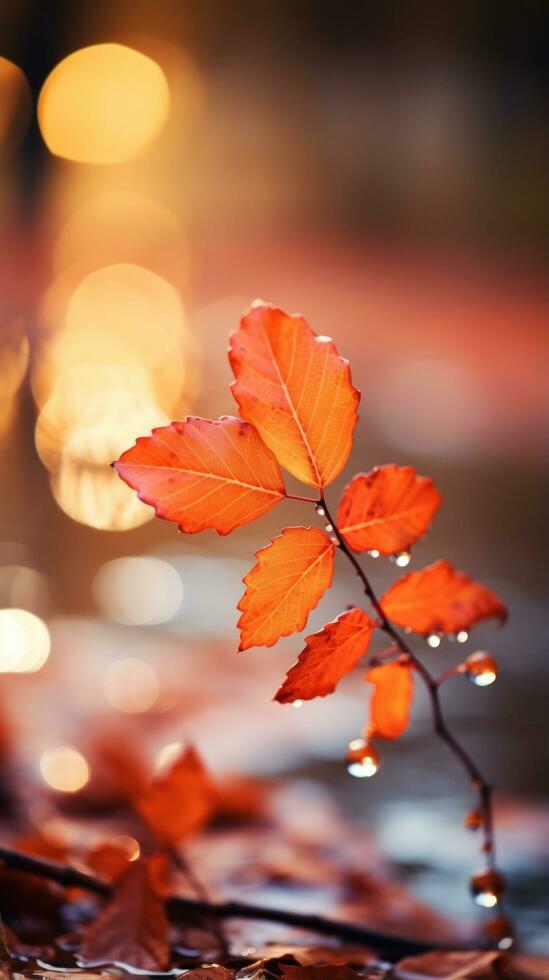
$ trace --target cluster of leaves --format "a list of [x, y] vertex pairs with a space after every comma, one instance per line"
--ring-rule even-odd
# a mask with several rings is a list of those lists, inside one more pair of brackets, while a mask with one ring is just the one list
[[[118, 473], [160, 517], [178, 524], [181, 531], [191, 533], [211, 528], [224, 535], [264, 514], [292, 495], [286, 490], [280, 466], [318, 493], [317, 498], [306, 498], [324, 515], [324, 489], [340, 474], [350, 455], [360, 396], [352, 381], [348, 362], [339, 355], [331, 339], [316, 335], [302, 317], [289, 315], [271, 305], [256, 301], [230, 340], [229, 359], [235, 378], [231, 388], [242, 418], [225, 416], [215, 421], [191, 417], [154, 430], [151, 436], [140, 438], [114, 465]], [[339, 506], [336, 527], [290, 526], [257, 553], [257, 563], [244, 578], [246, 589], [239, 603], [240, 650], [269, 645], [304, 628], [309, 615], [332, 583], [336, 548], [341, 544], [351, 552], [373, 551], [386, 556], [406, 551], [427, 531], [442, 501], [432, 479], [417, 475], [413, 467], [388, 464], [355, 476], [344, 490]], [[505, 605], [494, 592], [443, 560], [403, 576], [382, 596], [378, 606], [389, 622], [421, 635], [456, 633], [488, 618], [505, 618]], [[307, 638], [305, 646], [274, 698], [283, 703], [329, 695], [344, 675], [355, 669], [367, 651], [380, 619], [354, 606]], [[372, 667], [366, 678], [373, 686], [368, 735], [397, 738], [406, 728], [413, 689], [410, 663], [402, 659]]]

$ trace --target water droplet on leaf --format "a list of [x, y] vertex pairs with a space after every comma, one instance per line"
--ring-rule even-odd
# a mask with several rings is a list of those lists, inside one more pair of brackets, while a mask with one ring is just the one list
[[369, 557], [376, 559], [380, 557], [380, 552], [376, 549], [372, 549], [374, 550], [369, 550], [367, 553]]
[[498, 667], [496, 661], [490, 654], [485, 651], [477, 651], [466, 658], [463, 665], [464, 671], [469, 680], [474, 684], [481, 687], [488, 686], [496, 680]]
[[468, 640], [469, 636], [468, 632], [465, 630], [461, 630], [457, 632], [456, 636], [456, 640], [460, 643], [464, 643]]
[[434, 633], [427, 636], [426, 641], [428, 645], [432, 648], [438, 648], [441, 643], [441, 637]]
[[374, 775], [378, 770], [381, 764], [379, 755], [372, 743], [362, 738], [358, 738], [351, 741], [349, 744], [346, 756], [347, 770], [350, 775], [359, 778], [368, 778]]
[[410, 562], [411, 558], [411, 553], [404, 551], [394, 556], [394, 560], [397, 567], [403, 568], [407, 566]]
[[316, 512], [320, 517], [325, 516], [325, 510], [323, 506], [319, 504], [318, 503], [315, 507]]
[[505, 881], [502, 874], [494, 869], [487, 869], [475, 874], [471, 880], [471, 890], [475, 903], [484, 908], [494, 908], [502, 896], [505, 889]]
[[331, 533], [333, 530], [333, 525], [330, 523], [326, 523], [325, 528], [326, 532]]

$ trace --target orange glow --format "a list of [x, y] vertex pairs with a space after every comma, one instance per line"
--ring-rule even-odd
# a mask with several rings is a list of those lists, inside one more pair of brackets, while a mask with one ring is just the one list
[[89, 780], [90, 774], [88, 763], [82, 754], [72, 747], [62, 745], [44, 751], [40, 759], [40, 770], [43, 780], [52, 788], [61, 792], [72, 793], [82, 789]]
[[125, 430], [92, 425], [76, 429], [64, 444], [61, 464], [50, 479], [52, 490], [57, 503], [66, 514], [74, 520], [100, 530], [120, 531], [138, 527], [152, 519], [154, 513], [152, 509], [139, 501], [126, 486], [122, 484], [108, 463], [117, 456]]
[[168, 563], [151, 557], [144, 556], [113, 559], [100, 568], [93, 584], [94, 596], [99, 606], [106, 615], [119, 622], [134, 625], [154, 625], [171, 620], [179, 608], [183, 597], [183, 587], [177, 571]]
[[16, 672], [20, 673], [35, 672], [43, 666], [49, 656], [51, 644], [50, 635], [46, 624], [34, 614], [22, 609], [1, 609], [0, 614], [0, 672]]
[[93, 45], [73, 52], [56, 66], [45, 81], [38, 101], [38, 122], [45, 142], [53, 154], [75, 161], [94, 164], [110, 164], [119, 163], [139, 156], [160, 132], [168, 117], [170, 102], [169, 88], [163, 71], [152, 59], [133, 49], [116, 43]]
[[17, 147], [23, 137], [31, 116], [32, 100], [29, 84], [22, 70], [15, 64], [0, 55], [0, 158], [9, 157]]
[[29, 344], [20, 319], [2, 326], [0, 341], [0, 437], [8, 430], [14, 416], [15, 400], [18, 391], [26, 372], [29, 358]]
[[150, 664], [136, 658], [124, 658], [111, 663], [105, 674], [104, 681], [104, 687], [105, 695], [110, 704], [117, 710], [128, 714], [148, 712], [157, 700], [159, 692], [159, 684], [156, 672]]
[[54, 253], [54, 268], [57, 273], [67, 270], [83, 275], [103, 266], [123, 261], [147, 267], [162, 274], [172, 269], [179, 280], [185, 272], [188, 262], [179, 221], [169, 209], [143, 195], [124, 191], [115, 191], [94, 197], [72, 214], [59, 235]]

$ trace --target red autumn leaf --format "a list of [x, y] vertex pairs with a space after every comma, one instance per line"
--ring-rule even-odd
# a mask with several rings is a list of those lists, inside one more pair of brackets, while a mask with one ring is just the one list
[[162, 772], [153, 778], [149, 786], [135, 801], [136, 808], [149, 827], [160, 841], [170, 846], [174, 846], [202, 828], [211, 816], [216, 803], [216, 789], [199, 755], [193, 747], [188, 747], [166, 772]]
[[112, 897], [102, 912], [85, 931], [80, 951], [80, 961], [87, 965], [98, 965], [104, 963], [116, 963], [147, 971], [158, 971], [166, 969], [169, 963], [168, 929], [163, 900], [156, 883], [159, 855], [130, 863], [124, 874], [117, 880]]
[[307, 637], [305, 649], [300, 653], [298, 660], [290, 669], [284, 683], [275, 696], [275, 700], [281, 703], [293, 702], [297, 699], [306, 700], [332, 693], [341, 679], [355, 668], [361, 658], [367, 651], [375, 625], [374, 621], [360, 609], [354, 608], [341, 614], [333, 621], [327, 624], [318, 632]]
[[410, 709], [413, 693], [412, 671], [409, 665], [396, 661], [375, 666], [367, 672], [366, 680], [375, 686], [370, 703], [370, 721], [366, 731], [367, 737], [380, 737], [388, 739], [395, 739], [401, 736], [408, 726]]
[[431, 478], [418, 476], [413, 467], [390, 464], [375, 468], [369, 473], [356, 475], [344, 490], [338, 510], [338, 525], [348, 544], [354, 551], [378, 550], [381, 554], [390, 555], [407, 549], [426, 533], [442, 501], [441, 497]]
[[126, 871], [134, 853], [138, 855], [139, 851], [138, 844], [134, 841], [134, 851], [125, 845], [127, 840], [128, 844], [132, 839], [121, 837], [119, 843], [115, 841], [105, 841], [94, 846], [88, 853], [86, 857], [86, 864], [101, 876], [112, 881], [116, 880], [122, 873]]
[[275, 506], [285, 495], [284, 483], [277, 460], [253, 426], [236, 418], [225, 416], [217, 420], [188, 417], [185, 421], [154, 429], [151, 436], [141, 438], [114, 463], [117, 474], [137, 492], [140, 500], [154, 507], [157, 516], [177, 523], [181, 531], [193, 533], [212, 528], [222, 535], [261, 516]]
[[238, 625], [241, 631], [240, 651], [255, 646], [272, 646], [281, 637], [300, 631], [305, 626], [308, 616], [332, 582], [335, 550], [333, 543], [324, 531], [313, 527], [294, 527], [286, 529], [267, 546], [257, 552], [258, 562], [244, 578], [246, 590], [237, 607], [242, 613]]
[[236, 380], [231, 387], [243, 417], [255, 425], [265, 442], [275, 454], [280, 463], [301, 481], [315, 487], [322, 487], [330, 483], [340, 473], [350, 454], [360, 394], [352, 385], [348, 362], [339, 356], [331, 338], [317, 336], [302, 317], [289, 315], [271, 305], [256, 301], [242, 319], [240, 329], [231, 336], [229, 358]]
[[392, 585], [381, 599], [381, 606], [388, 617], [397, 624], [421, 634], [428, 634], [433, 632], [450, 633], [468, 629], [481, 620], [492, 618], [505, 619], [507, 614], [505, 605], [497, 594], [485, 586], [473, 580], [468, 574], [458, 571], [446, 560], [440, 560], [420, 571], [409, 573]]

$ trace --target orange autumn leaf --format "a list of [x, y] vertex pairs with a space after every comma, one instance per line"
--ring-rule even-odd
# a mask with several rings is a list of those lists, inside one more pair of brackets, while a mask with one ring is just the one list
[[168, 929], [163, 897], [157, 886], [160, 856], [156, 855], [150, 858], [133, 862], [116, 882], [112, 896], [105, 908], [85, 931], [80, 950], [80, 960], [85, 964], [118, 963], [149, 972], [153, 972], [167, 969], [170, 957], [168, 939]]
[[439, 632], [447, 634], [469, 629], [479, 621], [490, 618], [505, 619], [507, 613], [505, 605], [499, 596], [489, 588], [475, 581], [466, 573], [455, 570], [448, 560], [441, 560], [420, 571], [409, 573], [393, 584], [381, 599], [381, 606], [389, 619], [401, 626], [422, 634]]
[[352, 385], [348, 362], [339, 356], [331, 338], [317, 336], [302, 317], [289, 315], [271, 305], [256, 301], [241, 322], [240, 329], [231, 335], [229, 358], [236, 379], [232, 386], [232, 392], [239, 406], [242, 417], [253, 423], [281, 464], [304, 483], [319, 488], [327, 485], [340, 473], [350, 454], [360, 394]]
[[313, 527], [294, 527], [286, 529], [267, 546], [256, 553], [258, 561], [244, 579], [246, 590], [237, 607], [242, 613], [238, 625], [241, 631], [240, 651], [255, 646], [272, 646], [281, 637], [300, 631], [305, 626], [308, 616], [332, 582], [335, 550], [333, 543], [324, 531]]
[[390, 739], [395, 739], [401, 736], [408, 726], [410, 708], [413, 695], [412, 671], [409, 665], [397, 661], [379, 665], [369, 670], [365, 679], [375, 687], [370, 702], [370, 721], [366, 733], [368, 738], [379, 737]]
[[332, 693], [340, 680], [354, 669], [367, 650], [376, 624], [362, 609], [354, 608], [339, 615], [334, 621], [327, 624], [318, 632], [306, 637], [306, 644], [297, 661], [290, 669], [283, 684], [275, 696], [275, 700], [281, 703], [293, 702], [298, 699], [307, 700]]
[[348, 545], [355, 551], [378, 550], [381, 554], [390, 555], [407, 549], [426, 533], [442, 501], [441, 497], [431, 478], [418, 476], [413, 467], [390, 464], [375, 468], [370, 472], [356, 475], [344, 490], [338, 510], [338, 526]]
[[154, 429], [151, 436], [141, 438], [114, 463], [117, 473], [129, 486], [138, 491], [139, 499], [154, 507], [157, 516], [178, 524], [182, 532], [195, 533], [211, 527], [222, 535], [263, 515], [285, 497], [284, 485], [278, 462], [252, 425], [236, 418], [225, 416], [217, 420], [189, 417], [184, 421]]
[[200, 757], [194, 748], [187, 747], [168, 770], [155, 776], [146, 790], [135, 799], [136, 808], [158, 840], [169, 846], [174, 846], [202, 828], [212, 814], [216, 803], [216, 790]]

